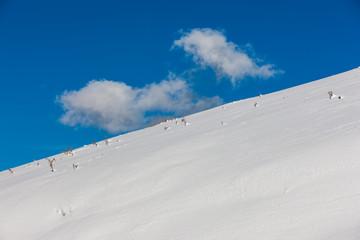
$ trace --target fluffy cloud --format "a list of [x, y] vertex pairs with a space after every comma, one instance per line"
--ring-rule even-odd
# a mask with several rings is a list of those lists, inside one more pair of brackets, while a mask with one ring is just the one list
[[175, 41], [173, 47], [178, 47], [183, 49], [188, 54], [192, 56], [194, 62], [204, 67], [210, 67], [215, 70], [219, 77], [229, 77], [234, 86], [239, 81], [248, 76], [253, 77], [268, 78], [273, 76], [280, 71], [278, 71], [273, 69], [273, 65], [269, 64], [260, 66], [255, 59], [253, 59], [249, 56], [235, 44], [227, 40], [222, 32], [207, 28], [202, 28], [200, 29], [194, 29], [189, 32], [183, 34], [181, 38]]
[[99, 81], [91, 81], [84, 87], [77, 91], [65, 91], [62, 95], [57, 97], [57, 100], [65, 111], [64, 115], [60, 118], [60, 122], [66, 125], [74, 126], [78, 125], [83, 126], [92, 126], [104, 129], [111, 133], [117, 133], [132, 130], [143, 127], [150, 123], [160, 113], [164, 116], [180, 116], [189, 114], [210, 108], [221, 104], [223, 100], [218, 97], [208, 98], [202, 98], [195, 96], [186, 81], [171, 74], [168, 79], [158, 83], [153, 83], [142, 88], [134, 88], [123, 83], [105, 80]]

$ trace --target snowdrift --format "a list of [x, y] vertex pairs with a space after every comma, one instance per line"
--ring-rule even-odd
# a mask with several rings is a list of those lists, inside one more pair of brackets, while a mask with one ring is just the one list
[[[360, 239], [360, 69], [354, 69], [344, 73], [271, 94], [230, 103], [210, 110], [182, 118], [170, 120], [155, 126], [116, 137], [93, 145], [90, 138], [89, 144], [68, 153], [49, 157], [53, 161], [54, 173], [50, 169], [48, 160], [44, 159], [7, 171], [0, 172], [0, 240], [120, 240], [134, 239], [145, 240], [237, 240], [241, 239], [252, 240], [331, 240]], [[329, 91], [334, 93], [329, 99]]]

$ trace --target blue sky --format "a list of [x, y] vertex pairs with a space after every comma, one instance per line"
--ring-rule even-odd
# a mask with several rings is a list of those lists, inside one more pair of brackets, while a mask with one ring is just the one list
[[184, 115], [220, 104], [257, 95], [259, 91], [268, 93], [294, 86], [352, 69], [360, 65], [360, 2], [356, 0], [332, 1], [228, 1], [67, 1], [38, 1], [0, 0], [0, 101], [2, 112], [0, 120], [0, 144], [2, 152], [0, 159], [0, 171], [59, 153], [69, 147], [74, 148], [121, 133], [144, 127], [164, 117]]

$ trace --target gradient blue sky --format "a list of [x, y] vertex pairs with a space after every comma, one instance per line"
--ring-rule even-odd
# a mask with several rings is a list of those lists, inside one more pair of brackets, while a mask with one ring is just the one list
[[[157, 84], [166, 79], [171, 72], [187, 81], [193, 94], [209, 98], [217, 96], [227, 102], [255, 96], [259, 92], [268, 93], [294, 86], [352, 69], [360, 65], [360, 4], [359, 0], [327, 1], [267, 1], [263, 0], [245, 1], [226, 0], [220, 1], [84, 1], [42, 1], [0, 0], [0, 79], [1, 83], [0, 98], [1, 109], [0, 128], [0, 171], [58, 153], [68, 147], [74, 148], [114, 135], [98, 127], [66, 126], [59, 121], [64, 112], [60, 103], [55, 100], [65, 92], [84, 88], [89, 81], [105, 79], [123, 83], [134, 88], [142, 88], [147, 84]], [[199, 67], [182, 48], [172, 48], [175, 41], [196, 28], [208, 28], [220, 33], [239, 48], [246, 49], [253, 58], [262, 60], [261, 64], [274, 64], [274, 68], [284, 72], [267, 79], [260, 77], [248, 77], [233, 86], [226, 75], [221, 80], [217, 79], [216, 70], [210, 67]]]

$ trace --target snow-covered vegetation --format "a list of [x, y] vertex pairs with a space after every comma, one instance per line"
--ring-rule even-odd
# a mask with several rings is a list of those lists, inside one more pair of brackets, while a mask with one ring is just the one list
[[77, 149], [71, 150], [71, 154], [60, 154], [25, 165], [0, 172], [0, 240], [120, 240], [134, 239], [145, 240], [232, 240], [290, 240], [331, 240], [360, 239], [360, 69], [354, 69], [341, 74], [278, 92], [231, 103], [183, 118], [170, 120], [148, 128], [92, 144], [89, 138], [89, 144]]

